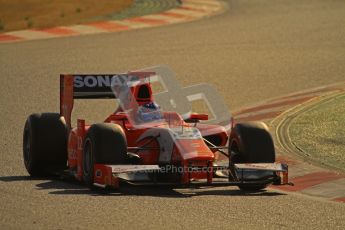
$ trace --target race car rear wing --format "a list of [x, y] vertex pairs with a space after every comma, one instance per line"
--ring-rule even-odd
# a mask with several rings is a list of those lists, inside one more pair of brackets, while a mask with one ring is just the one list
[[60, 115], [64, 117], [68, 127], [71, 128], [71, 114], [73, 109], [74, 99], [112, 99], [116, 98], [115, 94], [113, 93], [112, 86], [116, 85], [120, 85], [125, 83], [129, 81], [135, 81], [155, 75], [155, 72], [142, 72], [135, 71], [122, 74], [60, 74]]

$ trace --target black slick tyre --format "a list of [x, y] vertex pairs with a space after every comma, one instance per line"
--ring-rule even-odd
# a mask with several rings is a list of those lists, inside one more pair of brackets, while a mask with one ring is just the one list
[[[231, 153], [231, 160], [230, 164], [243, 163], [275, 163], [275, 153], [274, 144], [271, 136], [266, 125], [262, 122], [247, 122], [245, 123], [240, 123], [236, 124], [232, 130], [230, 135], [229, 146], [229, 153]], [[243, 185], [239, 186], [240, 189], [245, 190], [259, 190], [263, 189], [268, 185], [265, 184], [261, 185]]]
[[122, 129], [119, 125], [108, 123], [102, 123], [98, 124], [95, 124], [90, 127], [86, 135], [84, 143], [83, 160], [83, 179], [86, 184], [91, 188], [93, 187], [94, 175], [94, 164], [127, 164], [128, 157], [127, 156], [127, 143], [125, 135]]
[[40, 114], [33, 114], [28, 117], [24, 126], [23, 139], [23, 155], [25, 167], [30, 175], [34, 177], [48, 176], [62, 170], [66, 169], [67, 165], [67, 130], [64, 118], [57, 113], [44, 113]]

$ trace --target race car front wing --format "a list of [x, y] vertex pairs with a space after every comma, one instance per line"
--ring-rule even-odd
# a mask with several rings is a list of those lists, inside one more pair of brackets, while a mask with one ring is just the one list
[[[183, 176], [185, 179], [180, 183], [165, 181], [156, 181], [156, 175], [164, 173], [161, 165], [117, 165], [95, 164], [94, 167], [94, 186], [105, 188], [108, 187], [115, 188], [119, 188], [121, 180], [136, 185], [173, 185], [177, 187], [181, 186], [185, 187], [194, 185], [201, 186], [236, 186], [247, 185], [252, 186], [273, 184], [276, 185], [293, 185], [288, 178], [288, 167], [286, 164], [276, 163], [247, 163], [243, 164], [234, 164], [233, 167], [225, 166], [218, 166], [210, 164], [207, 168], [196, 166], [189, 168], [190, 171]], [[206, 176], [204, 179], [196, 180], [191, 178], [192, 172], [197, 172], [199, 171], [206, 170]]]

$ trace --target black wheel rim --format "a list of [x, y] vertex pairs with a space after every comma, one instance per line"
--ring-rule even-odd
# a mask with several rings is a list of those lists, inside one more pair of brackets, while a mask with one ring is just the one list
[[236, 145], [232, 145], [230, 149], [230, 153], [229, 153], [231, 156], [231, 162], [232, 164], [239, 163], [244, 163], [243, 160], [242, 158], [241, 160], [241, 154], [239, 150], [237, 143]]
[[84, 149], [84, 154], [83, 167], [84, 175], [88, 176], [90, 175], [92, 160], [92, 146], [90, 140], [86, 141]]

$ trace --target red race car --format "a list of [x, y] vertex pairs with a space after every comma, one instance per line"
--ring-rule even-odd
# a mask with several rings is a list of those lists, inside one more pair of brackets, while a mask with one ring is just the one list
[[[172, 110], [166, 111], [161, 107], [175, 108], [177, 99], [171, 99], [171, 95], [160, 95], [160, 106], [153, 97], [152, 86], [153, 79], [167, 79], [163, 72], [147, 70], [129, 72], [124, 74], [99, 74], [85, 75], [65, 74], [60, 76], [60, 113], [50, 113], [32, 114], [26, 119], [23, 138], [23, 156], [26, 169], [31, 176], [46, 176], [54, 174], [69, 176], [84, 182], [91, 187], [107, 187], [118, 188], [122, 180], [134, 184], [163, 184], [188, 186], [193, 185], [234, 185], [245, 190], [260, 190], [271, 184], [288, 184], [288, 170], [285, 164], [275, 163], [275, 155], [274, 144], [265, 124], [259, 122], [243, 123], [235, 123], [229, 118], [227, 124], [207, 124], [208, 114], [194, 113], [189, 112], [182, 114]], [[116, 98], [120, 104], [117, 110], [109, 115], [102, 123], [86, 124], [84, 119], [77, 119], [77, 127], [72, 127], [71, 121], [74, 99]], [[187, 99], [182, 93], [177, 93], [176, 97]], [[220, 155], [229, 160], [217, 161]], [[170, 79], [166, 85], [174, 85]]]

